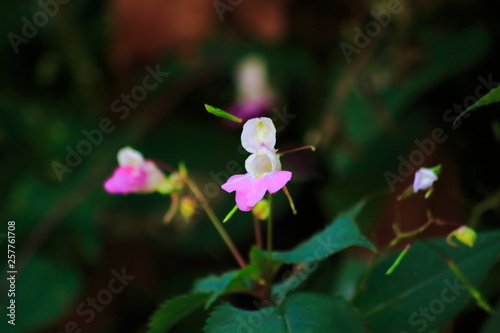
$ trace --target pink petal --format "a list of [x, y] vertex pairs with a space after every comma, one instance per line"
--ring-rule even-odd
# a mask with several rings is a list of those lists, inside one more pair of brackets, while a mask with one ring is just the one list
[[114, 172], [112, 176], [104, 183], [104, 187], [107, 192], [113, 194], [125, 194], [140, 191], [144, 187], [147, 182], [147, 173], [143, 169], [129, 166], [124, 167], [118, 167]]
[[250, 186], [251, 178], [252, 178], [250, 174], [241, 174], [237, 175], [234, 175], [229, 178], [227, 182], [222, 185], [221, 186], [222, 189], [229, 193], [233, 192], [234, 191], [243, 190], [249, 187]]
[[252, 177], [251, 180], [249, 188], [245, 191], [246, 201], [246, 205], [253, 208], [264, 196], [267, 190], [266, 185], [266, 180], [264, 177], [256, 178]]
[[225, 191], [230, 192], [236, 191], [236, 204], [241, 211], [250, 211], [264, 196], [267, 191], [274, 193], [281, 189], [291, 178], [292, 173], [288, 171], [276, 171], [271, 173], [262, 175], [261, 177], [255, 178], [251, 174], [235, 175], [229, 178], [227, 182], [221, 186]]
[[290, 171], [276, 171], [271, 173], [263, 175], [261, 178], [265, 178], [265, 185], [267, 189], [270, 193], [274, 193], [278, 191], [285, 186], [288, 181], [290, 181], [292, 174]]
[[228, 179], [226, 183], [221, 186], [221, 188], [228, 192], [236, 191], [236, 203], [239, 209], [243, 211], [250, 211], [256, 203], [262, 199], [265, 194], [266, 190], [265, 184], [262, 180], [255, 178], [250, 174], [245, 174], [241, 175], [234, 175]]
[[239, 209], [243, 211], [250, 211], [252, 208], [252, 206], [248, 205], [248, 197], [247, 193], [251, 187], [251, 183], [254, 178], [249, 174], [241, 174], [239, 175], [234, 175], [230, 177], [226, 183], [221, 186], [222, 189], [230, 193], [236, 190], [236, 202]]
[[237, 190], [235, 198], [238, 208], [242, 211], [246, 211], [244, 212], [251, 211], [253, 208], [253, 206], [248, 205], [248, 197], [246, 192], [238, 191]]

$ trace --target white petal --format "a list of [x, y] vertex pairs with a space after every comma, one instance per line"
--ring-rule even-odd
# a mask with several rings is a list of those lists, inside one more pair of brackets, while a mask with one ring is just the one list
[[426, 168], [421, 168], [416, 172], [413, 187], [415, 193], [419, 191], [420, 190], [427, 190], [431, 188], [433, 183], [438, 179], [437, 175], [430, 169]]
[[259, 118], [254, 118], [249, 120], [244, 124], [242, 133], [241, 137], [242, 145], [244, 149], [251, 153], [255, 153], [260, 149], [264, 147], [270, 150], [274, 150], [274, 148], [276, 141], [276, 129], [271, 119], [264, 117]]
[[260, 150], [252, 154], [246, 159], [245, 163], [245, 167], [248, 173], [249, 173], [255, 177], [261, 176], [262, 174], [271, 173], [281, 169], [281, 164], [279, 158], [275, 152], [266, 148], [261, 148]]
[[147, 181], [143, 189], [143, 192], [147, 193], [156, 191], [163, 182], [165, 180], [165, 176], [164, 175], [161, 171], [154, 163], [154, 162], [148, 160], [144, 163], [143, 167], [145, 171], [146, 171], [148, 176]]
[[117, 156], [119, 165], [122, 166], [132, 166], [137, 167], [141, 166], [144, 162], [144, 159], [141, 153], [129, 147], [125, 147], [121, 149], [120, 149]]

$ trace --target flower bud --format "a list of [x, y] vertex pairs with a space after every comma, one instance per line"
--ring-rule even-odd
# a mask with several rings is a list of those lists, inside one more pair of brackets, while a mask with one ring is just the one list
[[180, 208], [180, 212], [182, 216], [185, 220], [187, 222], [189, 222], [195, 214], [197, 209], [196, 205], [197, 206], [195, 201], [189, 196], [185, 196], [181, 199]]
[[461, 226], [461, 227], [451, 232], [447, 237], [447, 241], [449, 245], [456, 247], [458, 247], [459, 246], [450, 239], [454, 236], [459, 242], [460, 242], [472, 248], [474, 244], [477, 237], [477, 236], [476, 232], [472, 228], [465, 226]]
[[438, 169], [434, 168], [420, 168], [415, 174], [414, 184], [413, 185], [413, 189], [415, 193], [419, 191], [420, 190], [429, 190], [431, 189], [434, 182], [438, 179], [438, 175], [436, 171]]
[[266, 199], [262, 199], [253, 207], [252, 211], [255, 217], [256, 217], [260, 220], [267, 220], [270, 214], [270, 205], [268, 200]]

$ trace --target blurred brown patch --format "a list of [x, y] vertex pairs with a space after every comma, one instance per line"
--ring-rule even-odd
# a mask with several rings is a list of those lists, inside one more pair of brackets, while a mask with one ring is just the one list
[[110, 8], [113, 26], [109, 56], [112, 68], [117, 72], [123, 72], [134, 64], [138, 63], [157, 62], [165, 53], [177, 53], [181, 58], [188, 59], [195, 57], [199, 45], [212, 31], [217, 18], [211, 0], [144, 0], [140, 1], [128, 0], [113, 0]]
[[287, 29], [287, 8], [288, 0], [276, 0], [272, 1], [264, 0], [259, 0], [245, 1], [243, 0], [240, 5], [236, 7], [233, 13], [234, 17], [233, 21], [241, 28], [253, 34], [258, 38], [267, 41], [273, 42], [281, 40], [285, 37]]
[[195, 61], [200, 44], [213, 33], [217, 25], [231, 31], [235, 29], [250, 34], [259, 39], [269, 42], [281, 40], [286, 34], [287, 27], [286, 8], [288, 0], [267, 1], [263, 0], [242, 1], [234, 6], [224, 0], [219, 0], [231, 9], [222, 11], [224, 20], [221, 21], [213, 0], [145, 0], [141, 1], [127, 0], [112, 0], [110, 8], [112, 27], [109, 55], [110, 67], [117, 73], [125, 72], [134, 65], [156, 62], [163, 56], [170, 53], [174, 54], [186, 61]]

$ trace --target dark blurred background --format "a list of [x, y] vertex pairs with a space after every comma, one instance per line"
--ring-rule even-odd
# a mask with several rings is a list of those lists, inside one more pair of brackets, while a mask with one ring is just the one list
[[[459, 223], [471, 222], [480, 230], [498, 226], [498, 215], [493, 211], [478, 211], [475, 207], [499, 190], [500, 114], [496, 105], [478, 109], [454, 129], [451, 122], [457, 114], [446, 110], [470, 105], [483, 81], [494, 81], [479, 91], [483, 94], [500, 82], [498, 36], [500, 25], [495, 1], [449, 0], [426, 1], [200, 0], [73, 0], [1, 1], [0, 87], [1, 249], [6, 248], [7, 221], [16, 220], [17, 308], [16, 327], [0, 322], [1, 332], [63, 332], [70, 321], [86, 332], [144, 332], [149, 317], [163, 300], [189, 291], [197, 279], [208, 274], [218, 274], [237, 266], [207, 218], [200, 212], [188, 223], [178, 216], [168, 225], [161, 223], [171, 199], [160, 194], [115, 196], [105, 193], [102, 184], [116, 166], [116, 151], [129, 144], [147, 157], [175, 166], [182, 161], [203, 190], [215, 189], [209, 201], [221, 218], [234, 206], [234, 198], [217, 187], [229, 177], [228, 162], [234, 160], [242, 166], [246, 156], [239, 151], [239, 129], [205, 112], [204, 103], [232, 111], [243, 106], [238, 70], [247, 57], [258, 58], [266, 77], [264, 91], [271, 100], [245, 116], [268, 115], [284, 127], [278, 133], [277, 147], [283, 150], [309, 144], [317, 145], [317, 152], [299, 152], [282, 158], [283, 169], [294, 172], [289, 188], [300, 214], [293, 217], [283, 194], [276, 195], [276, 248], [288, 249], [324, 226], [338, 214], [366, 196], [374, 196], [360, 221], [363, 230], [379, 246], [393, 238], [394, 200], [413, 180], [406, 175], [392, 194], [386, 180], [386, 172], [397, 174], [400, 161], [419, 148], [414, 140], [428, 140], [436, 128], [441, 128], [447, 137], [415, 167], [443, 164], [443, 172], [432, 198], [426, 203], [421, 197], [409, 199], [400, 207], [405, 229], [425, 223], [425, 204], [438, 217]], [[225, 227], [244, 254], [254, 242], [250, 214], [237, 213]], [[91, 310], [89, 298], [103, 297], [112, 275], [123, 270], [134, 278], [104, 306]], [[476, 332], [483, 318], [479, 311], [471, 308], [450, 332]], [[201, 311], [175, 328], [175, 332], [201, 332], [206, 312]], [[330, 285], [338, 261], [334, 258], [327, 261], [315, 283]], [[142, 89], [146, 75], [156, 78], [154, 88]], [[429, 235], [446, 235], [448, 228], [431, 229]], [[7, 305], [2, 283], [2, 308]], [[498, 295], [498, 286], [489, 295]]]

